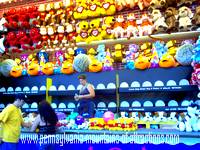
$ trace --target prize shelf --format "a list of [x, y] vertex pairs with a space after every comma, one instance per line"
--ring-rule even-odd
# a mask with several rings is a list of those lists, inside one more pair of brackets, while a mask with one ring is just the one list
[[[175, 40], [179, 40], [190, 39], [198, 38], [199, 35], [200, 37], [200, 31], [191, 31], [189, 32], [182, 32], [172, 33], [166, 34], [168, 33], [162, 34], [158, 34], [145, 36], [137, 37], [133, 37], [129, 39], [127, 38], [109, 39], [97, 41], [93, 41], [90, 43], [82, 42], [76, 43], [76, 47], [87, 47], [88, 49], [88, 46], [91, 47], [97, 46], [101, 44], [112, 45], [120, 43], [121, 44], [128, 44], [132, 43], [137, 44], [141, 44], [145, 42], [154, 42], [158, 40], [161, 41]], [[46, 52], [55, 52], [59, 50], [61, 49], [55, 50], [57, 49], [46, 49]], [[66, 44], [65, 48], [62, 49], [65, 50], [70, 47], [73, 47], [69, 44]], [[20, 54], [27, 54], [32, 53], [34, 52], [32, 51], [27, 51], [23, 53], [23, 52]], [[40, 50], [36, 49], [38, 50], [33, 51], [35, 52], [39, 52]], [[16, 58], [18, 56], [17, 52], [16, 54]]]

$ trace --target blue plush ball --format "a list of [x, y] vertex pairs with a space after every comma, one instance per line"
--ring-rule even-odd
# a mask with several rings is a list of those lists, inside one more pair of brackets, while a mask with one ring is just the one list
[[90, 63], [89, 58], [86, 54], [80, 54], [78, 55], [74, 58], [73, 67], [77, 72], [83, 72], [87, 71]]

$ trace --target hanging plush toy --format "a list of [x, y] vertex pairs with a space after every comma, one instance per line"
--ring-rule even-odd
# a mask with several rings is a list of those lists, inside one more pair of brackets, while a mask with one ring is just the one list
[[115, 1], [113, 0], [104, 0], [101, 4], [101, 11], [100, 12], [102, 16], [109, 15], [114, 15], [116, 11]]
[[92, 18], [90, 17], [99, 17], [101, 13], [101, 11], [100, 2], [97, 0], [89, 0], [87, 1], [88, 5], [88, 11], [87, 9], [88, 17]]
[[166, 23], [168, 27], [168, 31], [166, 32], [174, 32], [178, 30], [177, 16], [178, 12], [176, 8], [172, 7], [168, 7], [165, 12], [165, 17]]
[[88, 6], [86, 4], [86, 0], [76, 0], [76, 6], [74, 10], [73, 15], [74, 19], [86, 19], [88, 17], [87, 8]]
[[39, 65], [41, 66], [45, 66], [43, 65], [49, 61], [48, 54], [46, 52], [42, 51], [41, 51], [37, 53], [38, 61], [39, 59]]
[[48, 44], [50, 48], [55, 48], [55, 46], [56, 42], [55, 44], [56, 37], [55, 33], [56, 31], [54, 27], [55, 26], [47, 26], [47, 31], [49, 39], [48, 40]]
[[76, 45], [75, 41], [77, 34], [75, 27], [75, 25], [73, 24], [67, 23], [66, 25], [65, 23], [66, 29], [67, 30], [65, 30], [67, 34], [67, 40], [70, 46], [71, 45]]
[[19, 36], [18, 40], [21, 46], [21, 49], [19, 50], [26, 51], [24, 50], [29, 50], [30, 48], [31, 40], [29, 36], [28, 38], [28, 34], [27, 36], [26, 32], [22, 31], [18, 31], [17, 36], [19, 35]]
[[90, 22], [89, 26], [90, 25], [89, 33], [88, 42], [94, 41], [98, 41], [102, 40], [101, 30], [100, 25], [100, 19], [95, 19], [91, 21]]
[[55, 53], [56, 64], [55, 62], [56, 66], [60, 66], [58, 67], [62, 66], [62, 64], [64, 60], [64, 55], [62, 51], [59, 51]]
[[47, 14], [46, 11], [46, 4], [40, 4], [38, 8], [39, 13], [40, 13], [38, 17], [39, 18], [37, 18], [39, 23], [38, 24], [39, 28], [41, 26], [45, 26], [46, 24], [46, 23], [45, 19]]
[[41, 39], [42, 40], [38, 43], [42, 45], [42, 47], [45, 46], [49, 45], [48, 44], [49, 36], [47, 34], [47, 28], [45, 26], [41, 26], [40, 29]]
[[182, 31], [190, 31], [192, 26], [192, 22], [191, 19], [193, 16], [193, 14], [190, 8], [184, 6], [180, 8], [179, 8], [178, 12], [179, 11], [178, 15], [179, 17], [179, 30]]
[[124, 15], [118, 15], [116, 18], [116, 22], [114, 23], [114, 27], [113, 32], [115, 36], [115, 38], [121, 38], [125, 37], [125, 20], [123, 16]]
[[136, 37], [138, 36], [138, 29], [136, 21], [136, 18], [134, 13], [129, 13], [127, 17], [126, 28], [127, 37], [130, 38], [131, 36]]
[[53, 43], [58, 44], [58, 46], [62, 48], [63, 46], [67, 44], [67, 40], [65, 34], [64, 35], [65, 31], [65, 30], [64, 26], [59, 25], [57, 29], [57, 34], [55, 40], [55, 42]]
[[109, 16], [107, 17], [106, 17], [103, 19], [102, 32], [101, 32], [103, 40], [104, 39], [114, 39], [113, 29], [114, 21], [115, 23], [115, 18], [113, 16]]
[[76, 43], [81, 42], [87, 42], [88, 40], [88, 31], [89, 25], [87, 21], [81, 21], [78, 25], [79, 27], [77, 31], [78, 35], [76, 38]]
[[31, 28], [30, 31], [30, 35], [29, 33], [32, 43], [31, 50], [39, 49], [43, 47], [38, 43], [41, 41], [41, 36], [39, 32], [38, 28]]
[[18, 14], [16, 9], [13, 8], [11, 9], [6, 13], [5, 13], [4, 17], [6, 18], [7, 22], [4, 24], [6, 28], [17, 29], [18, 27], [18, 22], [19, 14]]
[[31, 27], [35, 27], [39, 25], [39, 23], [37, 19], [37, 17], [38, 17], [40, 13], [38, 12], [38, 8], [35, 6], [30, 6], [29, 9], [29, 19], [30, 17], [29, 23]]
[[123, 56], [125, 55], [124, 50], [124, 46], [120, 44], [116, 44], [114, 47], [115, 50], [112, 54], [112, 56], [115, 62], [122, 62]]
[[154, 9], [151, 14], [152, 20], [154, 24], [153, 27], [153, 33], [157, 33], [166, 32], [166, 31], [168, 27], [166, 23], [165, 24], [165, 19], [161, 13], [159, 9]]
[[103, 71], [110, 71], [114, 70], [113, 65], [114, 60], [112, 59], [111, 54], [109, 49], [107, 49], [105, 59], [104, 57], [103, 64]]
[[9, 45], [7, 49], [8, 52], [20, 52], [19, 48], [18, 47], [19, 42], [16, 36], [15, 32], [9, 32], [6, 37], [6, 40]]
[[196, 10], [194, 16], [192, 20], [193, 20], [194, 26], [193, 30], [200, 30], [200, 6], [196, 7]]
[[149, 7], [152, 0], [138, 0], [137, 3], [138, 7], [139, 5], [140, 10], [144, 10], [142, 9]]
[[140, 20], [141, 23], [139, 27], [139, 36], [150, 35], [152, 34], [153, 26], [153, 24], [147, 14], [143, 14], [141, 19]]
[[21, 8], [19, 13], [19, 17], [18, 22], [19, 20], [18, 24], [19, 22], [19, 28], [24, 29], [29, 29], [30, 28], [29, 19], [28, 9], [24, 8]]

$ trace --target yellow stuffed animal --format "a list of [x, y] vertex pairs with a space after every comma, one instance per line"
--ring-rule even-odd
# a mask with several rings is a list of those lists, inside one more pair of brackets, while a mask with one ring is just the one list
[[88, 17], [92, 17], [90, 18], [95, 17], [99, 17], [101, 13], [101, 6], [100, 8], [101, 3], [97, 0], [89, 0], [87, 1], [89, 6], [88, 7]]
[[101, 5], [101, 15], [105, 16], [106, 15], [114, 15], [116, 11], [116, 9], [115, 5], [114, 0], [104, 0], [102, 4]]
[[135, 68], [142, 70], [149, 68], [151, 65], [150, 61], [148, 60], [150, 59], [144, 56], [141, 56], [137, 58], [135, 62]]
[[87, 7], [88, 7], [86, 3], [86, 0], [76, 0], [76, 6], [74, 10], [73, 15], [74, 19], [87, 19], [88, 15], [88, 12]]
[[103, 22], [102, 28], [102, 32], [101, 32], [103, 40], [104, 39], [114, 39], [114, 34], [112, 33], [114, 22], [115, 22], [115, 18], [112, 16], [107, 16], [109, 17], [105, 17], [103, 20], [104, 24]]
[[170, 55], [172, 55], [174, 57], [176, 54], [177, 49], [179, 49], [174, 45], [176, 44], [176, 40], [170, 40], [170, 41], [166, 43], [166, 45], [168, 49], [167, 53]]
[[78, 28], [79, 27], [77, 31], [78, 35], [76, 38], [76, 43], [81, 42], [87, 42], [88, 40], [88, 31], [89, 25], [87, 21], [83, 21], [79, 22]]
[[100, 19], [98, 18], [99, 19], [95, 19], [90, 22], [90, 24], [89, 35], [90, 35], [88, 39], [88, 42], [94, 41], [98, 41], [102, 40], [101, 29], [99, 26], [100, 26]]
[[94, 48], [90, 48], [87, 52], [88, 57], [89, 55], [90, 60], [95, 59], [97, 59], [95, 57], [97, 53], [95, 49]]
[[117, 44], [114, 46], [115, 50], [112, 54], [113, 57], [115, 62], [122, 62], [123, 56], [125, 55], [124, 50], [124, 46], [120, 44]]
[[175, 60], [173, 56], [172, 56], [167, 53], [165, 54], [161, 57], [161, 58], [159, 62], [159, 66], [163, 68], [167, 68], [174, 67], [178, 66], [178, 64]]

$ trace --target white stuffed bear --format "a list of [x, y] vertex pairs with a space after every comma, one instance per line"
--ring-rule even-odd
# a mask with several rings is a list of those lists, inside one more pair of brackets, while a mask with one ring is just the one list
[[167, 119], [168, 121], [172, 121], [177, 122], [178, 120], [176, 117], [176, 112], [171, 112], [169, 117]]
[[134, 122], [138, 122], [140, 120], [138, 112], [132, 112], [131, 114], [131, 118], [135, 119], [134, 120]]
[[164, 116], [164, 112], [163, 111], [159, 111], [158, 113], [158, 117], [155, 118], [155, 121], [158, 122], [166, 122], [167, 120], [166, 116], [165, 118]]
[[147, 121], [151, 122], [152, 121], [153, 121], [152, 113], [150, 112], [145, 112], [145, 115], [143, 119], [142, 120], [146, 122]]
[[138, 29], [136, 21], [136, 18], [134, 13], [129, 13], [127, 17], [126, 27], [127, 37], [130, 38], [131, 36], [136, 37], [137, 37], [139, 33], [138, 34]]
[[115, 21], [113, 32], [115, 36], [115, 38], [121, 38], [125, 37], [125, 32], [126, 34], [125, 27], [125, 20], [123, 15], [118, 15], [116, 18], [116, 23]]
[[182, 31], [187, 31], [191, 30], [192, 24], [191, 18], [193, 17], [193, 13], [192, 13], [191, 9], [185, 6], [184, 6], [180, 8], [179, 7], [179, 11], [178, 15], [179, 21], [178, 19], [179, 23], [179, 30]]
[[199, 120], [198, 119], [199, 110], [197, 110], [198, 106], [197, 104], [193, 103], [189, 106], [188, 106], [187, 110], [187, 114], [182, 122], [179, 123], [179, 129], [180, 131], [184, 131], [188, 132], [197, 131], [199, 130], [198, 127]]
[[165, 21], [165, 19], [163, 15], [161, 13], [159, 9], [153, 9], [152, 13], [151, 14], [152, 20], [154, 24], [153, 27], [153, 33], [158, 33], [166, 31], [168, 27]]

